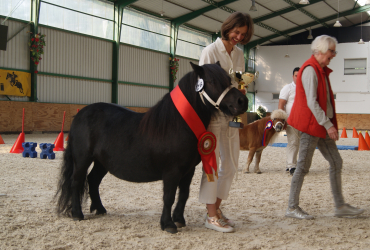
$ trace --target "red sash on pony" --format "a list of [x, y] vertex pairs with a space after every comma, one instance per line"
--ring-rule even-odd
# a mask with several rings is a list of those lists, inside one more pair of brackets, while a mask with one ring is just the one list
[[214, 181], [212, 169], [213, 169], [215, 175], [218, 179], [216, 158], [214, 150], [216, 147], [216, 137], [212, 132], [206, 131], [206, 128], [197, 114], [184, 95], [178, 85], [176, 88], [172, 90], [170, 94], [173, 102], [180, 114], [191, 129], [195, 135], [198, 140], [198, 152], [200, 153], [203, 166], [205, 172], [207, 176], [209, 183]]

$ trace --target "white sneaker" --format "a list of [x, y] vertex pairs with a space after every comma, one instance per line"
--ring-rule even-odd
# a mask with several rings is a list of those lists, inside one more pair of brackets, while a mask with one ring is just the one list
[[227, 233], [235, 231], [234, 230], [234, 228], [229, 225], [221, 218], [220, 219], [216, 216], [212, 217], [208, 217], [208, 215], [205, 223], [205, 227], [211, 229], [221, 232]]
[[286, 212], [285, 217], [288, 217], [300, 219], [304, 219], [309, 220], [314, 219], [314, 217], [310, 215], [298, 206], [293, 210], [292, 210], [289, 208], [287, 208]]
[[232, 227], [236, 226], [235, 225], [235, 223], [231, 220], [226, 217], [222, 212], [220, 209], [217, 209], [216, 211], [219, 218], [222, 218], [226, 223]]
[[338, 217], [356, 216], [363, 213], [364, 211], [364, 209], [362, 209], [356, 208], [348, 204], [344, 204], [341, 208], [336, 208], [335, 211], [335, 216]]

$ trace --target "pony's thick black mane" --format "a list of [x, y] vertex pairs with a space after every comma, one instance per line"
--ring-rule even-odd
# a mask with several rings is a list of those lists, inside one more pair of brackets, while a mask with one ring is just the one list
[[[153, 138], [162, 138], [167, 133], [178, 130], [185, 122], [181, 119], [174, 119], [178, 116], [178, 112], [171, 98], [170, 93], [167, 93], [162, 99], [145, 114], [140, 124], [140, 128], [141, 132], [151, 136]], [[212, 115], [217, 111], [207, 100], [205, 105], [201, 102], [200, 95], [195, 90], [195, 86], [198, 80], [198, 74], [193, 71], [188, 73], [180, 80], [178, 85], [187, 99], [199, 116], [205, 126], [207, 127]], [[204, 76], [199, 76], [204, 79], [205, 85], [205, 90], [215, 102], [222, 91], [230, 85], [230, 79], [221, 67], [215, 64], [203, 65]]]

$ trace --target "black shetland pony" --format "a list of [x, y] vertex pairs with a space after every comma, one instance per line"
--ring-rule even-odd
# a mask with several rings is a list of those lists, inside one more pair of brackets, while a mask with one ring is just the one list
[[[96, 211], [96, 214], [106, 214], [106, 210], [102, 204], [99, 193], [99, 186], [103, 178], [108, 172], [121, 179], [132, 182], [149, 182], [163, 180], [163, 209], [160, 221], [161, 229], [171, 233], [176, 233], [178, 228], [185, 226], [184, 211], [189, 194], [189, 189], [196, 165], [202, 160], [197, 149], [197, 138], [181, 116], [168, 93], [153, 107], [146, 113], [137, 113], [117, 105], [105, 103], [97, 103], [89, 105], [79, 111], [73, 120], [70, 130], [68, 144], [64, 153], [64, 160], [60, 176], [56, 197], [58, 199], [57, 212], [71, 215], [74, 220], [83, 220], [84, 216], [81, 209], [81, 203], [85, 194], [88, 190], [91, 200], [90, 212]], [[183, 77], [179, 83], [179, 87], [206, 127], [210, 124], [211, 116], [216, 114], [217, 109], [204, 98], [205, 105], [195, 89], [199, 77], [204, 80], [204, 90], [215, 102], [227, 87], [231, 85], [230, 76], [217, 64], [211, 64], [200, 66], [191, 63], [193, 70]], [[242, 93], [233, 87], [223, 99], [220, 105], [220, 109], [225, 115], [232, 116], [240, 114], [247, 110], [248, 100]], [[171, 218], [171, 209], [175, 199], [177, 187], [179, 187], [179, 195], [177, 204]], [[91, 162], [95, 162], [91, 172], [87, 175]]]

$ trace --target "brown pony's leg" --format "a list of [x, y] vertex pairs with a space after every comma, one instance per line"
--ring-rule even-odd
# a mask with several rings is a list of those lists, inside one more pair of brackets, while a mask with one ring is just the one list
[[259, 168], [259, 164], [261, 160], [261, 155], [263, 150], [259, 150], [261, 151], [257, 151], [256, 154], [255, 163], [254, 172], [258, 174], [261, 174], [261, 172]]
[[256, 151], [256, 149], [254, 148], [250, 148], [249, 151], [248, 158], [246, 166], [246, 170], [245, 173], [249, 173], [249, 167], [253, 159], [254, 155]]

